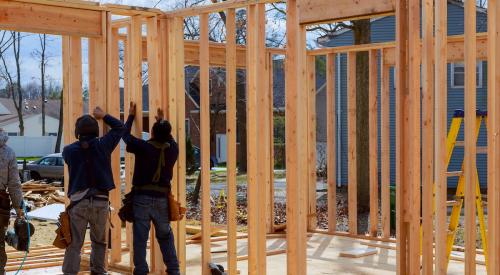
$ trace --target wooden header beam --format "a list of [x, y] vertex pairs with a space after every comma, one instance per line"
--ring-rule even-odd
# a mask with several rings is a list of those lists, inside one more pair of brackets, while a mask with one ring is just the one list
[[169, 11], [164, 13], [168, 17], [186, 17], [197, 16], [201, 14], [208, 13], [214, 13], [227, 10], [228, 9], [232, 9], [245, 8], [250, 5], [280, 2], [284, 0], [230, 0], [226, 1], [213, 4], [203, 6], [199, 6], [186, 8]]
[[76, 36], [97, 37], [102, 37], [102, 15], [101, 11], [93, 10], [88, 10], [65, 7], [58, 7], [41, 4], [10, 1], [0, 1], [0, 29], [39, 33]]
[[[343, 53], [367, 51], [380, 49], [384, 51], [383, 60], [385, 65], [395, 66], [395, 42], [383, 42], [385, 43], [380, 43], [356, 45], [317, 49], [308, 51], [308, 55], [325, 55], [333, 53]], [[464, 35], [456, 35], [454, 36], [449, 36], [447, 40], [448, 47], [447, 54], [447, 58], [448, 62], [460, 62], [464, 61]], [[487, 33], [477, 33], [477, 47], [476, 51], [478, 60], [487, 60], [488, 55], [487, 48], [488, 40]]]
[[[226, 43], [221, 43], [209, 42], [209, 61], [210, 66], [218, 67], [226, 67]], [[185, 65], [199, 65], [199, 41], [185, 40], [184, 43], [184, 55]], [[245, 68], [246, 64], [246, 46], [236, 46], [236, 68]], [[267, 48], [266, 52], [279, 55], [280, 54], [285, 55], [285, 49], [275, 48]], [[147, 61], [147, 42], [145, 36], [143, 39], [143, 60]], [[126, 39], [126, 35], [120, 35], [120, 39]]]
[[77, 0], [14, 0], [9, 2], [13, 2], [24, 3], [30, 5], [39, 5], [56, 7], [78, 9], [83, 10], [106, 11], [111, 12], [116, 15], [126, 15], [131, 16], [135, 15], [152, 16], [160, 15], [163, 13], [160, 9], [140, 7], [123, 5], [115, 4], [105, 4], [101, 5], [97, 2]]
[[299, 18], [300, 24], [312, 24], [335, 21], [340, 22], [349, 19], [358, 19], [390, 15], [395, 13], [395, 4], [394, 0], [379, 0], [375, 1], [371, 0], [359, 0], [355, 1], [349, 0], [335, 0], [333, 4], [331, 0], [298, 0], [298, 6], [300, 10]]

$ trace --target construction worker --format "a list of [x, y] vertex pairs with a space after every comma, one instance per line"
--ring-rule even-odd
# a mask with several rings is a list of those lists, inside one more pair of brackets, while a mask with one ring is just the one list
[[[125, 132], [125, 127], [121, 121], [107, 114], [97, 106], [93, 112], [93, 116], [85, 115], [78, 119], [75, 126], [75, 137], [79, 140], [63, 148], [63, 158], [68, 166], [69, 182], [67, 193], [71, 202], [67, 209], [70, 219], [70, 225], [72, 241], [66, 249], [62, 270], [64, 274], [75, 275], [80, 271], [81, 250], [85, 237], [87, 226], [90, 225], [91, 252], [90, 261], [91, 274], [107, 274], [105, 260], [107, 245], [107, 239], [109, 212], [109, 191], [115, 188], [111, 166], [111, 155]], [[104, 136], [99, 138], [99, 125], [97, 120], [102, 120], [111, 128]]]
[[126, 150], [135, 155], [134, 173], [132, 182], [133, 204], [133, 247], [134, 275], [146, 275], [150, 271], [146, 259], [146, 249], [151, 223], [153, 222], [158, 243], [169, 275], [175, 275], [180, 274], [178, 261], [175, 248], [173, 233], [170, 226], [169, 213], [169, 205], [167, 197], [170, 192], [173, 169], [178, 156], [178, 146], [171, 134], [171, 126], [169, 122], [163, 119], [163, 110], [158, 109], [156, 120], [151, 131], [151, 137], [147, 142], [130, 134], [136, 111], [135, 103], [131, 103], [129, 114], [126, 124], [127, 132], [123, 139], [127, 145]]
[[12, 206], [16, 211], [18, 217], [25, 217], [22, 208], [23, 197], [15, 153], [11, 148], [6, 145], [8, 139], [8, 135], [4, 130], [0, 128], [0, 274], [5, 274], [5, 268], [7, 260], [7, 256], [5, 250], [5, 236], [7, 228], [9, 224], [11, 204], [12, 201]]

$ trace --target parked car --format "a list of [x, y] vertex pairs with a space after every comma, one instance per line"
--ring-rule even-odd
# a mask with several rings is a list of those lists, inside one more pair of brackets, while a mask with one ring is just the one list
[[30, 172], [31, 179], [36, 180], [46, 179], [57, 180], [62, 180], [64, 176], [64, 163], [61, 152], [57, 154], [51, 154], [44, 157], [36, 161], [28, 163], [26, 167]]

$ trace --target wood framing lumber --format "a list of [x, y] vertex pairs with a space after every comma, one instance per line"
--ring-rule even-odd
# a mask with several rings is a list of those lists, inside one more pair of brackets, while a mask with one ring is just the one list
[[[500, 136], [497, 134], [500, 130], [499, 121], [500, 123], [500, 101], [498, 91], [500, 88], [500, 80], [496, 77], [488, 77], [488, 118], [487, 125], [488, 129], [487, 133], [488, 145], [488, 228], [487, 236], [488, 242], [488, 255], [489, 259], [498, 259], [500, 256], [500, 192]], [[488, 34], [490, 38], [488, 41], [488, 75], [498, 75], [500, 72], [500, 56], [498, 53], [500, 49], [500, 40], [497, 34], [500, 29], [500, 3], [496, 0], [490, 0], [488, 3]], [[490, 260], [488, 263], [488, 274], [500, 274], [500, 261]]]
[[168, 17], [187, 17], [196, 16], [200, 15], [204, 13], [214, 13], [227, 10], [225, 9], [232, 9], [243, 8], [247, 7], [251, 5], [259, 4], [272, 3], [278, 2], [281, 0], [227, 0], [229, 1], [220, 2], [213, 4], [208, 5], [191, 7], [170, 11], [163, 13]]
[[317, 214], [316, 207], [317, 209], [316, 188], [316, 133], [316, 56], [308, 56], [307, 59], [307, 103], [307, 163], [308, 172], [307, 170], [308, 179], [307, 183], [308, 191], [308, 213], [307, 217], [308, 221], [308, 230], [314, 230], [317, 226]]
[[327, 170], [328, 194], [327, 202], [328, 204], [328, 230], [331, 234], [336, 231], [336, 223], [337, 215], [336, 202], [337, 204], [336, 195], [336, 122], [336, 103], [335, 80], [335, 54], [328, 54], [326, 58], [326, 80], [327, 86], [326, 90], [327, 120]]
[[258, 120], [258, 91], [259, 87], [258, 72], [259, 59], [258, 50], [259, 46], [258, 31], [258, 9], [256, 5], [249, 5], [247, 12], [248, 16], [247, 27], [247, 60], [248, 60], [246, 72], [247, 86], [247, 103], [246, 108], [247, 120], [246, 125], [248, 138], [247, 141], [247, 173], [248, 193], [247, 197], [248, 211], [248, 266], [249, 274], [259, 274], [266, 271], [261, 269], [261, 244], [259, 236], [260, 229], [259, 222], [260, 224], [259, 216], [261, 213], [261, 208], [260, 201], [262, 198], [259, 192], [263, 178], [259, 178], [258, 159], [262, 154], [257, 148], [260, 130], [257, 126]]
[[82, 0], [14, 0], [11, 2], [16, 2], [25, 3], [29, 5], [37, 4], [56, 8], [71, 8], [76, 10], [91, 11], [108, 11], [114, 14], [119, 15], [134, 16], [132, 15], [155, 16], [161, 14], [161, 10], [153, 8], [149, 8], [114, 4], [101, 4], [97, 2]]
[[409, 245], [407, 244], [409, 235], [409, 224], [406, 218], [405, 211], [409, 207], [407, 190], [406, 183], [407, 177], [405, 167], [405, 159], [408, 154], [405, 140], [408, 126], [403, 122], [407, 120], [406, 104], [407, 100], [408, 82], [408, 5], [406, 0], [396, 0], [396, 47], [395, 56], [396, 68], [395, 68], [396, 90], [396, 181], [398, 185], [396, 189], [396, 226], [397, 248], [396, 268], [397, 274], [410, 274], [409, 269]]
[[435, 270], [437, 274], [446, 274], [447, 270], [446, 244], [447, 236], [447, 211], [446, 207], [447, 195], [447, 157], [448, 153], [446, 148], [448, 123], [447, 122], [447, 93], [448, 89], [447, 84], [447, 62], [446, 58], [448, 50], [447, 33], [447, 2], [443, 1], [439, 1], [435, 3], [435, 33], [434, 58], [435, 66], [434, 71], [435, 89], [434, 93], [435, 107], [435, 120], [434, 137], [435, 141], [434, 174], [434, 181], [436, 186], [435, 203], [436, 207], [435, 218], [435, 242], [436, 246], [435, 251]]
[[352, 250], [344, 251], [340, 252], [339, 255], [341, 257], [353, 258], [357, 258], [364, 257], [377, 254], [378, 253], [377, 249], [373, 248], [357, 248]]
[[287, 47], [285, 69], [286, 81], [285, 79], [286, 90], [285, 99], [286, 109], [286, 165], [287, 169], [286, 173], [287, 183], [286, 187], [287, 205], [287, 274], [291, 275], [300, 274], [307, 275], [306, 253], [307, 245], [306, 241], [307, 225], [306, 215], [307, 211], [306, 194], [306, 185], [307, 179], [303, 176], [307, 174], [304, 168], [305, 152], [302, 142], [305, 136], [303, 124], [300, 124], [301, 120], [305, 117], [306, 111], [304, 104], [304, 93], [299, 92], [306, 89], [305, 82], [306, 51], [305, 28], [299, 24], [299, 13], [297, 0], [291, 0], [287, 2]]
[[370, 184], [369, 182], [370, 196], [370, 226], [369, 231], [372, 236], [377, 236], [378, 226], [379, 201], [378, 166], [378, 50], [371, 50], [369, 53], [369, 125], [369, 169], [370, 177], [369, 175]]
[[434, 234], [433, 222], [434, 204], [434, 80], [434, 65], [433, 61], [434, 31], [434, 4], [433, 0], [424, 0], [422, 3], [422, 27], [423, 31], [422, 36], [422, 129], [422, 143], [425, 144], [422, 148], [422, 247], [422, 268], [424, 274], [433, 274], [434, 266], [433, 248]]
[[103, 35], [101, 27], [103, 23], [101, 15], [101, 11], [87, 10], [78, 9], [66, 7], [56, 7], [43, 4], [31, 3], [25, 3], [13, 1], [8, 1], [2, 0], [0, 3], [1, 16], [0, 14], [0, 29], [7, 30], [12, 30], [26, 32], [43, 33], [59, 35], [94, 37], [99, 37]]
[[[248, 51], [255, 51], [256, 63], [254, 64], [256, 88], [255, 93], [256, 97], [255, 114], [256, 119], [255, 124], [256, 133], [255, 137], [257, 142], [254, 149], [257, 153], [256, 174], [258, 189], [258, 194], [264, 195], [261, 199], [257, 199], [258, 207], [258, 214], [257, 218], [258, 222], [257, 234], [258, 248], [258, 267], [257, 274], [266, 275], [266, 249], [267, 217], [271, 214], [267, 211], [270, 199], [270, 195], [268, 191], [271, 184], [270, 179], [270, 164], [269, 113], [271, 109], [268, 107], [269, 101], [269, 89], [268, 83], [269, 79], [268, 66], [268, 56], [266, 50], [266, 8], [265, 4], [260, 3], [255, 5], [256, 18], [255, 31], [256, 46], [255, 50], [248, 46]], [[252, 90], [246, 90], [251, 94]], [[247, 117], [247, 127], [248, 125], [248, 115]]]
[[[119, 51], [117, 35], [119, 30], [115, 29], [111, 29], [111, 25], [107, 24], [108, 31], [107, 56], [107, 82], [106, 109], [108, 113], [115, 117], [120, 118], [120, 98], [119, 75]], [[111, 223], [114, 225], [111, 228], [111, 251], [109, 259], [111, 263], [117, 263], [121, 261], [121, 221], [118, 215], [118, 211], [121, 206], [121, 189], [120, 166], [120, 150], [115, 150], [111, 156], [113, 176], [115, 182], [116, 188], [110, 192], [110, 204], [113, 209], [111, 212]], [[107, 22], [109, 22], [111, 18], [111, 14], [107, 13]]]
[[347, 57], [348, 61], [347, 66], [347, 108], [348, 140], [348, 215], [349, 233], [356, 235], [357, 233], [357, 153], [356, 138], [357, 134], [356, 125], [356, 95], [357, 97], [356, 88], [356, 52], [349, 52]]
[[[176, 68], [175, 72], [176, 82], [177, 104], [177, 139], [180, 152], [177, 163], [177, 192], [176, 197], [178, 201], [182, 206], [186, 206], [186, 141], [186, 126], [185, 122], [186, 118], [185, 113], [185, 89], [184, 52], [184, 22], [182, 18], [174, 19], [175, 40], [176, 60], [175, 64]], [[176, 239], [177, 243], [177, 250], [181, 273], [186, 273], [186, 246], [185, 242], [186, 219], [181, 219], [177, 224], [178, 235]]]
[[[130, 27], [128, 30], [128, 39], [127, 43], [128, 53], [127, 59], [128, 63], [126, 67], [128, 70], [128, 75], [127, 77], [129, 82], [127, 87], [128, 89], [128, 98], [136, 104], [136, 114], [143, 114], [142, 85], [142, 16], [132, 16]], [[132, 128], [132, 134], [138, 137], [142, 137], [143, 121], [142, 116], [136, 116]], [[129, 172], [132, 173], [134, 166], [134, 157], [131, 155]], [[131, 270], [133, 267], [133, 246], [130, 246], [131, 251], [130, 256]], [[133, 243], [133, 235], [130, 235], [128, 239]]]
[[211, 208], [210, 199], [210, 118], [209, 63], [209, 48], [208, 43], [209, 39], [208, 20], [208, 14], [204, 13], [200, 15], [200, 131], [201, 171], [202, 193], [201, 203], [202, 213], [202, 274], [205, 275], [211, 274], [208, 265], [211, 260], [211, 250], [209, 241], [211, 216], [210, 209]]
[[[177, 35], [176, 24], [175, 18], [168, 20], [167, 31], [167, 38], [169, 42], [168, 47], [168, 57], [169, 66], [168, 83], [167, 102], [165, 107], [168, 111], [167, 116], [168, 120], [171, 121], [173, 131], [172, 132], [173, 137], [177, 140], [177, 133], [178, 135], [177, 127], [178, 109], [179, 105], [177, 95], [178, 95], [177, 90], [177, 74], [179, 58]], [[176, 168], [178, 164], [177, 163], [173, 170], [172, 181], [172, 193], [177, 195], [179, 186], [178, 177], [178, 172]], [[172, 228], [176, 245], [176, 250], [178, 253], [180, 248], [178, 241], [181, 234], [177, 223], [172, 223]], [[183, 44], [182, 41], [179, 43]], [[143, 47], [144, 49], [144, 42]]]
[[353, 239], [367, 240], [380, 241], [396, 243], [396, 239], [393, 238], [375, 237], [368, 235], [363, 235], [359, 234], [355, 235], [348, 232], [338, 231], [333, 232], [335, 233], [328, 233], [330, 232], [328, 230], [318, 229], [312, 231], [312, 233], [316, 233], [334, 236], [338, 236], [345, 237]]
[[409, 269], [409, 274], [420, 273], [421, 263], [420, 251], [421, 243], [421, 224], [420, 220], [421, 216], [421, 165], [414, 165], [421, 163], [421, 84], [421, 66], [420, 27], [421, 23], [420, 0], [409, 0], [408, 7], [408, 72], [408, 102], [402, 107], [407, 109], [408, 113], [408, 120], [403, 127], [408, 127], [408, 135], [403, 141], [402, 145], [409, 149], [404, 152], [403, 160], [405, 158], [404, 171], [406, 182], [403, 181], [406, 186], [408, 191], [407, 195], [409, 200], [408, 208], [403, 210], [408, 215], [404, 219], [408, 221], [409, 229], [408, 241]]
[[381, 0], [377, 1], [367, 0], [360, 0], [356, 1], [346, 0], [337, 0], [333, 6], [331, 0], [298, 0], [300, 12], [299, 20], [301, 24], [310, 24], [333, 21], [339, 22], [340, 21], [345, 21], [349, 19], [367, 18], [385, 15], [393, 14], [395, 10], [395, 0]]
[[[278, 250], [274, 250], [268, 251], [266, 252], [266, 256], [271, 256], [276, 255], [283, 254], [287, 253], [287, 250], [283, 249], [276, 249]], [[241, 261], [248, 260], [249, 256], [247, 255], [237, 256], [237, 261]]]
[[267, 213], [267, 222], [266, 220], [267, 227], [266, 232], [269, 234], [274, 232], [275, 214], [275, 202], [274, 173], [274, 169], [275, 165], [274, 160], [275, 156], [274, 151], [274, 101], [274, 87], [273, 80], [274, 76], [273, 59], [273, 54], [269, 52], [267, 55], [267, 68], [266, 68], [268, 77], [267, 80], [267, 87], [268, 91], [267, 96], [268, 98], [266, 103], [268, 110], [268, 121], [266, 126], [268, 127], [268, 142], [269, 150], [268, 154], [269, 160], [268, 166], [269, 172], [269, 177], [268, 186], [266, 187], [268, 196], [267, 197], [267, 203], [266, 207]]
[[[375, 49], [383, 50], [384, 59], [383, 61], [386, 65], [395, 66], [395, 41], [386, 42], [367, 44], [343, 46], [310, 50], [307, 51], [308, 55], [326, 55], [330, 53], [341, 53], [356, 52], [369, 51]], [[450, 63], [457, 62], [464, 62], [464, 35], [453, 35], [447, 37], [447, 59]], [[476, 37], [477, 51], [477, 60], [487, 60], [488, 56], [487, 49], [488, 38], [486, 33], [477, 33]], [[267, 49], [270, 51], [275, 49]]]
[[464, 192], [465, 206], [464, 216], [465, 220], [465, 225], [464, 229], [465, 235], [465, 273], [472, 275], [476, 274], [476, 265], [475, 261], [476, 253], [476, 207], [476, 143], [477, 139], [476, 134], [476, 39], [472, 39], [476, 36], [476, 3], [473, 1], [465, 1], [465, 18], [464, 22], [465, 28], [465, 38], [464, 42], [465, 56], [465, 84], [464, 105], [465, 109], [464, 122], [464, 138], [465, 142], [464, 155], [464, 166], [465, 188]]
[[[130, 56], [129, 50], [130, 40], [130, 35], [128, 35], [126, 40], [123, 41], [123, 65], [124, 93], [123, 97], [124, 99], [124, 103], [128, 103], [132, 101], [130, 90], [130, 84], [129, 80]], [[131, 192], [132, 186], [133, 168], [134, 162], [132, 154], [125, 154], [125, 193]], [[125, 228], [126, 226], [125, 240], [128, 248], [132, 246], [132, 226], [130, 223], [126, 223]], [[124, 108], [124, 117], [128, 117], [129, 111], [127, 108]], [[127, 33], [130, 34], [130, 25], [127, 28]]]
[[[82, 53], [81, 38], [70, 36], [63, 36], [62, 42], [63, 68], [63, 103], [63, 114], [65, 114], [65, 118], [63, 121], [64, 144], [69, 144], [76, 140], [72, 134], [76, 121], [83, 113], [82, 79]], [[65, 165], [65, 178], [64, 185], [68, 189], [69, 177], [66, 163]], [[66, 196], [66, 202], [68, 205], [69, 201]]]
[[381, 125], [380, 127], [381, 131], [381, 188], [381, 217], [382, 237], [390, 237], [390, 66], [383, 63], [384, 57], [384, 51], [381, 51], [381, 86], [380, 96], [381, 108], [381, 115], [380, 119]]
[[[91, 113], [95, 107], [99, 106], [102, 108], [106, 108], [107, 82], [107, 42], [108, 28], [106, 23], [107, 21], [107, 14], [104, 10], [100, 12], [102, 25], [102, 36], [97, 38], [89, 38], [88, 43], [88, 52], [89, 82], [89, 112]], [[104, 125], [102, 121], [99, 121], [100, 126], [100, 133], [102, 134], [104, 130]]]
[[[210, 66], [219, 67], [224, 67], [226, 64], [226, 47], [227, 43], [209, 42]], [[185, 65], [199, 65], [199, 41], [193, 40], [184, 40], [184, 47]], [[246, 68], [246, 47], [243, 45], [236, 45], [236, 64], [237, 68]], [[265, 51], [271, 54], [285, 54], [285, 50], [281, 48], [271, 48], [267, 47]], [[147, 60], [147, 42], [146, 38], [143, 38], [143, 56], [144, 60]], [[126, 35], [120, 35], [120, 39], [126, 39]]]
[[[155, 118], [156, 110], [162, 107], [161, 77], [159, 40], [158, 23], [158, 18], [154, 16], [146, 19], [147, 41], [147, 53], [148, 75], [148, 89], [149, 123], [150, 127], [156, 122]], [[156, 228], [152, 227], [150, 234], [150, 238], [152, 242], [150, 250], [150, 272], [155, 273], [161, 273], [165, 268], [165, 267], [159, 245], [155, 235]], [[170, 120], [172, 127], [172, 135], [176, 132], [174, 128], [176, 126], [175, 121]], [[177, 187], [176, 182], [172, 178], [172, 191]]]

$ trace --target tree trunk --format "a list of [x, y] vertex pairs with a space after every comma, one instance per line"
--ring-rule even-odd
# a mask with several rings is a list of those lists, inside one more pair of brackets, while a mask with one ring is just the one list
[[237, 83], [237, 101], [236, 105], [237, 111], [237, 135], [239, 143], [238, 151], [237, 155], [238, 161], [238, 172], [241, 174], [245, 174], [247, 171], [247, 142], [246, 119], [246, 90], [245, 83]]
[[194, 205], [198, 205], [199, 200], [199, 196], [201, 188], [201, 171], [198, 175], [196, 184], [191, 201], [192, 204]]
[[57, 153], [61, 152], [62, 135], [63, 129], [64, 118], [63, 105], [64, 107], [63, 100], [63, 91], [61, 91], [60, 100], [59, 113], [60, 111], [59, 120], [58, 131], [56, 143], [55, 148], [55, 153]]
[[45, 55], [46, 43], [46, 34], [42, 34], [40, 38], [41, 48], [41, 58], [40, 62], [41, 76], [41, 95], [42, 103], [41, 101], [42, 109], [42, 136], [46, 136], [46, 126], [45, 105], [46, 96], [45, 81], [45, 71], [46, 63], [45, 59], [46, 59]]
[[16, 67], [17, 79], [16, 87], [18, 98], [18, 106], [17, 110], [19, 121], [20, 136], [24, 136], [24, 131], [23, 108], [23, 97], [21, 83], [21, 77], [20, 56], [20, 52], [21, 40], [20, 33], [18, 32], [14, 32], [13, 35], [14, 40], [13, 43], [14, 54]]
[[[358, 52], [356, 56], [356, 127], [357, 135], [356, 139], [357, 157], [357, 167], [358, 213], [366, 213], [369, 209], [369, 200], [370, 196], [369, 181], [369, 126], [368, 122], [369, 108], [369, 81], [368, 77], [369, 73], [369, 57], [368, 52]], [[353, 21], [354, 45], [367, 44], [371, 42], [370, 19], [361, 20]], [[367, 223], [358, 223], [358, 232], [361, 234], [367, 231]]]

